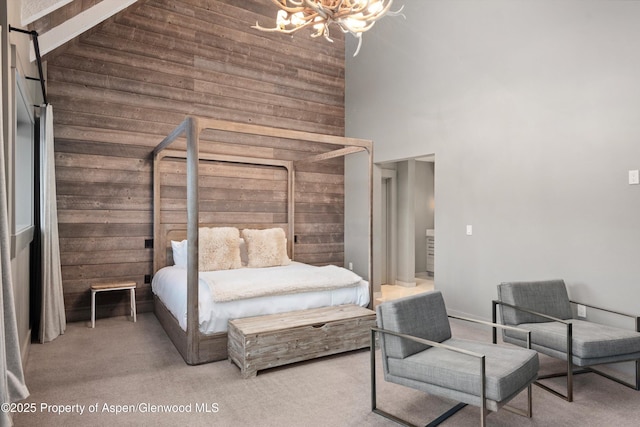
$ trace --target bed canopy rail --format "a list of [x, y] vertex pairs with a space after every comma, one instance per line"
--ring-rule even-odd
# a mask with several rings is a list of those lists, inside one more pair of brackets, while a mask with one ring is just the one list
[[294, 164], [315, 162], [318, 161], [327, 160], [332, 158], [341, 157], [351, 154], [363, 151], [366, 148], [362, 147], [346, 147], [346, 148], [334, 150], [326, 153], [322, 153], [311, 157], [295, 161]]
[[[271, 166], [284, 168], [287, 172], [287, 225], [289, 236], [288, 244], [291, 256], [293, 252], [294, 236], [295, 170], [297, 164], [322, 161], [364, 151], [368, 154], [368, 186], [369, 202], [368, 229], [368, 281], [372, 282], [372, 270], [373, 236], [372, 221], [373, 182], [373, 146], [372, 141], [277, 128], [191, 116], [187, 116], [175, 129], [160, 142], [153, 151], [154, 161], [154, 268], [154, 274], [166, 260], [158, 251], [165, 251], [165, 247], [158, 247], [158, 243], [163, 241], [163, 228], [161, 223], [160, 164], [163, 159], [178, 159], [186, 161], [187, 224], [187, 322], [186, 337], [178, 337], [176, 342], [175, 334], [169, 334], [188, 364], [198, 364], [220, 359], [207, 354], [212, 345], [200, 345], [207, 337], [199, 331], [198, 292], [198, 249], [199, 207], [199, 165], [201, 161], [225, 162], [246, 165]], [[200, 153], [200, 136], [204, 130], [211, 130], [326, 144], [337, 147], [329, 151], [292, 161], [267, 158], [204, 153]], [[178, 149], [170, 149], [173, 143], [182, 138], [186, 138], [186, 150]], [[369, 301], [373, 301], [372, 294]]]

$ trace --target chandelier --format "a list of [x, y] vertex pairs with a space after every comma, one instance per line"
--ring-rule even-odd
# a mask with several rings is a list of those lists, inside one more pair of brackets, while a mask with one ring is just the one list
[[389, 11], [394, 0], [272, 0], [280, 9], [277, 14], [276, 27], [270, 28], [260, 26], [258, 22], [252, 28], [269, 32], [279, 32], [290, 34], [307, 27], [312, 27], [315, 31], [310, 37], [323, 37], [332, 43], [329, 32], [329, 24], [336, 24], [343, 33], [349, 33], [358, 39], [358, 45], [354, 57], [359, 52], [362, 42], [362, 33], [370, 29], [376, 21], [386, 14], [393, 16], [401, 14], [403, 7], [396, 11]]

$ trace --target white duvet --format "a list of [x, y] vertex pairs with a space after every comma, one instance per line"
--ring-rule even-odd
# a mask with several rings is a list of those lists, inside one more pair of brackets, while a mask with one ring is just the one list
[[289, 265], [265, 268], [247, 268], [206, 272], [202, 272], [200, 276], [209, 286], [213, 300], [217, 302], [224, 302], [266, 296], [280, 295], [301, 292], [329, 290], [358, 285], [362, 278], [351, 271], [334, 265], [328, 265], [320, 267], [314, 267], [304, 264], [295, 262]]
[[[229, 319], [345, 304], [355, 304], [366, 307], [369, 303], [369, 284], [352, 272], [343, 268], [334, 266], [318, 267], [296, 262], [287, 266], [260, 268], [246, 268], [231, 270], [200, 272], [199, 279], [199, 323], [202, 334], [227, 331], [227, 323]], [[173, 266], [160, 269], [154, 276], [152, 283], [152, 289], [178, 321], [183, 330], [186, 330], [186, 282], [187, 270], [180, 267]]]

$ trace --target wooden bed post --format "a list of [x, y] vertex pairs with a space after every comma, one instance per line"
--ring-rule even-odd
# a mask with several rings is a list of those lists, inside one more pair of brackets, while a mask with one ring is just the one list
[[295, 172], [294, 163], [292, 162], [287, 168], [288, 178], [288, 187], [287, 189], [288, 193], [287, 197], [288, 209], [288, 234], [287, 249], [290, 257], [293, 261], [295, 256], [294, 250], [295, 244]]
[[198, 253], [199, 201], [198, 187], [199, 165], [199, 121], [193, 117], [187, 117], [186, 122], [187, 154], [187, 242], [188, 247], [187, 298], [187, 364], [198, 364], [199, 354], [199, 315], [198, 302], [199, 276]]
[[373, 294], [374, 281], [373, 274], [373, 221], [373, 198], [374, 194], [373, 171], [373, 144], [369, 143], [368, 147], [365, 148], [368, 154], [368, 175], [369, 197], [369, 213], [368, 217], [369, 225], [369, 242], [368, 265], [369, 295], [370, 297], [369, 308], [373, 308], [374, 299]]
[[161, 231], [160, 214], [161, 207], [160, 188], [160, 163], [163, 156], [161, 152], [154, 151], [153, 156], [154, 160], [153, 169], [153, 237], [154, 241], [153, 260], [153, 273], [155, 274], [164, 264], [161, 265], [160, 252], [158, 249], [161, 245], [161, 241], [164, 241]]

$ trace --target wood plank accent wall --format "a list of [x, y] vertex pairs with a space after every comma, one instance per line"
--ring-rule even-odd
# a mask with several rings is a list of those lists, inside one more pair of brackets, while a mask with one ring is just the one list
[[[137, 297], [139, 311], [152, 310], [151, 286], [144, 283], [144, 276], [152, 274], [152, 249], [144, 249], [145, 239], [152, 239], [152, 150], [187, 114], [335, 135], [344, 135], [344, 37], [336, 30], [333, 44], [301, 33], [291, 36], [260, 32], [250, 27], [257, 21], [266, 26], [273, 24], [276, 10], [268, 0], [142, 0], [46, 58], [48, 93], [54, 108], [54, 119], [60, 241], [66, 312], [69, 321], [88, 319], [90, 315], [90, 283], [117, 280], [133, 280], [138, 284]], [[314, 264], [343, 263], [344, 159], [305, 165], [296, 176], [296, 259]], [[215, 167], [217, 188], [208, 189], [206, 206], [218, 213], [210, 218], [226, 224], [238, 219], [265, 215], [279, 219], [283, 215], [280, 184], [256, 168], [250, 180], [226, 167]], [[205, 151], [293, 160], [329, 150], [324, 145], [211, 132], [203, 136]], [[98, 316], [125, 314], [128, 301], [126, 294], [106, 293], [98, 298]], [[165, 187], [176, 192], [175, 207], [183, 207], [179, 187]], [[179, 164], [173, 173], [182, 174]]]

